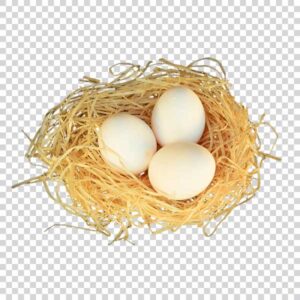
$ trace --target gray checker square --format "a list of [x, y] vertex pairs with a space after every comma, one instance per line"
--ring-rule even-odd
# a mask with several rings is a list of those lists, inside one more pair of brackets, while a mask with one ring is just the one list
[[[0, 0], [0, 139], [1, 188], [0, 192], [0, 299], [80, 299], [84, 297], [106, 299], [300, 299], [300, 106], [300, 1], [295, 1], [150, 1], [125, 0], [81, 1], [44, 1]], [[24, 156], [28, 143], [22, 132], [23, 129], [32, 136], [40, 124], [45, 113], [79, 85], [78, 79], [85, 75], [108, 80], [108, 66], [120, 61], [133, 61], [141, 64], [164, 57], [179, 63], [187, 63], [204, 56], [213, 56], [222, 61], [232, 85], [232, 94], [249, 108], [253, 121], [266, 111], [266, 120], [277, 128], [280, 138], [274, 154], [282, 157], [282, 162], [266, 161], [264, 165], [262, 188], [252, 201], [236, 209], [211, 239], [204, 237], [201, 230], [193, 227], [185, 227], [174, 233], [167, 232], [160, 235], [151, 235], [146, 229], [132, 230], [132, 239], [136, 243], [117, 242], [111, 245], [101, 234], [68, 228], [56, 228], [44, 233], [47, 227], [55, 223], [70, 223], [81, 227], [85, 224], [52, 202], [39, 184], [11, 189], [12, 184], [41, 173], [43, 169], [31, 166]], [[264, 130], [263, 135], [266, 146], [275, 139], [270, 131]]]

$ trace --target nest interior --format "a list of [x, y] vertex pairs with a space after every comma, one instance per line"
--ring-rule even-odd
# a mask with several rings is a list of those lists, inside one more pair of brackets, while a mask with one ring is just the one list
[[[258, 127], [265, 124], [262, 117], [257, 123], [250, 122], [247, 108], [236, 102], [229, 89], [229, 85], [222, 67], [215, 59], [198, 60], [187, 66], [178, 65], [162, 59], [157, 63], [149, 63], [144, 67], [132, 64], [124, 64], [114, 65], [110, 70], [115, 77], [111, 82], [104, 83], [89, 77], [83, 78], [88, 84], [74, 91], [46, 114], [40, 128], [32, 140], [26, 156], [30, 159], [36, 157], [47, 166], [46, 172], [39, 176], [26, 181], [25, 183], [42, 182], [49, 195], [71, 213], [80, 217], [90, 226], [108, 236], [112, 233], [108, 226], [112, 223], [119, 225], [119, 230], [114, 239], [127, 239], [129, 227], [148, 226], [152, 232], [161, 232], [165, 230], [175, 230], [184, 225], [196, 225], [203, 228], [204, 233], [209, 236], [214, 230], [208, 233], [207, 226], [213, 220], [219, 220], [218, 224], [238, 205], [250, 199], [259, 188], [261, 163], [267, 157], [272, 156], [261, 152]], [[166, 89], [180, 84], [193, 90], [202, 101], [206, 114], [206, 128], [199, 143], [210, 151], [216, 160], [216, 172], [213, 180], [207, 189], [196, 197], [183, 201], [173, 201], [155, 192], [151, 186], [146, 172], [138, 176], [130, 174], [121, 174], [109, 167], [101, 158], [95, 128], [101, 125], [106, 118], [114, 113], [125, 112], [138, 116], [150, 125], [151, 112], [156, 101]], [[68, 201], [60, 194], [63, 185], [70, 197]], [[205, 64], [207, 60], [215, 63], [215, 67]], [[55, 188], [51, 190], [48, 182], [55, 183]], [[217, 75], [212, 75], [208, 72], [204, 72], [204, 67]], [[124, 68], [116, 74], [115, 68]]]

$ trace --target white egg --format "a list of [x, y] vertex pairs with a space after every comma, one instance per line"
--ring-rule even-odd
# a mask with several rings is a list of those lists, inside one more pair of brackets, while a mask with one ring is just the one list
[[150, 127], [142, 120], [127, 113], [119, 113], [114, 115], [113, 115], [104, 121], [101, 127], [97, 129], [98, 138], [101, 154], [104, 160], [111, 166], [122, 172], [131, 172], [135, 174], [139, 174], [147, 169], [150, 161], [157, 148], [157, 143], [154, 135]]
[[170, 88], [170, 89], [163, 93], [156, 103], [153, 110], [152, 115], [151, 125], [158, 142], [161, 145], [178, 142], [198, 142], [203, 133], [205, 126], [205, 112], [201, 101], [197, 95], [192, 90], [182, 86]]
[[216, 167], [214, 158], [208, 150], [202, 146], [192, 143], [173, 143], [165, 146], [158, 151], [153, 157], [150, 163], [148, 173], [151, 184], [156, 191], [166, 196], [167, 198], [175, 200], [185, 200], [195, 196], [207, 188], [214, 176]]

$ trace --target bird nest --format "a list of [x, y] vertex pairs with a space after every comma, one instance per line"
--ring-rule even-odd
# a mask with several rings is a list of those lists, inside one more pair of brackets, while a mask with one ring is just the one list
[[[147, 226], [152, 232], [159, 233], [166, 230], [175, 230], [185, 225], [195, 225], [202, 228], [205, 235], [211, 235], [234, 208], [252, 198], [260, 186], [260, 171], [263, 161], [266, 157], [277, 159], [274, 155], [262, 153], [258, 130], [259, 126], [268, 125], [276, 133], [272, 127], [261, 118], [255, 123], [250, 121], [247, 108], [236, 102], [230, 91], [223, 67], [216, 59], [206, 58], [194, 62], [186, 66], [178, 65], [161, 58], [157, 63], [148, 62], [144, 67], [135, 64], [121, 63], [113, 66], [109, 69], [115, 79], [105, 84], [91, 77], [83, 77], [87, 84], [71, 93], [59, 104], [54, 107], [46, 114], [39, 130], [31, 141], [26, 158], [38, 158], [48, 168], [43, 174], [16, 185], [27, 183], [42, 182], [49, 196], [69, 212], [82, 218], [88, 226], [108, 236], [114, 233], [114, 240], [127, 239], [129, 228]], [[199, 143], [211, 152], [216, 162], [216, 171], [213, 181], [203, 192], [193, 198], [182, 201], [174, 201], [158, 193], [151, 187], [147, 172], [137, 175], [120, 173], [108, 165], [101, 157], [95, 128], [100, 126], [107, 117], [118, 112], [127, 112], [140, 118], [150, 125], [151, 113], [157, 99], [169, 88], [180, 85], [187, 87], [194, 91], [202, 101], [206, 115], [206, 127]], [[119, 231], [115, 232], [115, 227], [109, 224], [119, 225]], [[61, 193], [63, 186], [68, 195]]]

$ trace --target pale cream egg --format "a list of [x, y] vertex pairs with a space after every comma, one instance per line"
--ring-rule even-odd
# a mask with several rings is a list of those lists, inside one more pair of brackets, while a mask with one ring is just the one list
[[214, 177], [216, 166], [215, 160], [211, 153], [204, 147], [194, 143], [173, 143], [165, 146], [155, 153], [150, 163], [148, 173], [151, 184], [155, 190], [170, 199], [177, 200], [184, 200], [195, 196], [206, 189]]
[[96, 129], [101, 154], [104, 160], [112, 167], [121, 172], [130, 172], [136, 174], [138, 174], [146, 170], [153, 155], [157, 149], [157, 143], [154, 135], [150, 127], [142, 120], [135, 116], [125, 113], [119, 113], [109, 117], [103, 122], [102, 126]]
[[190, 89], [182, 86], [178, 86], [169, 89], [163, 93], [161, 97], [157, 101], [153, 109], [151, 123], [153, 131], [159, 144], [163, 146], [164, 145], [177, 142], [198, 142], [202, 135], [205, 127], [205, 112], [201, 101], [197, 95]]

